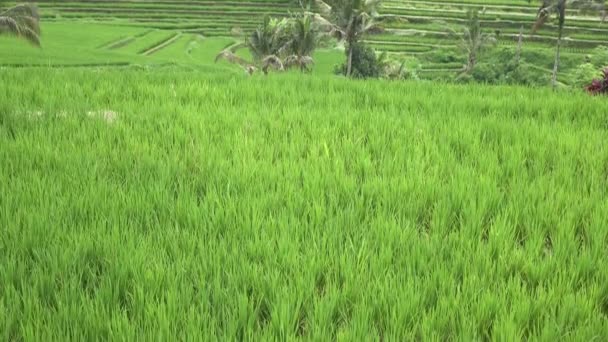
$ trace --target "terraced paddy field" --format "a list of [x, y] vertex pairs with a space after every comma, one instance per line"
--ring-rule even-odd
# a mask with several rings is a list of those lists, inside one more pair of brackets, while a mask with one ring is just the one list
[[[98, 28], [75, 33], [81, 37], [78, 41], [85, 45], [87, 40], [94, 40], [102, 45], [91, 49], [87, 46], [79, 64], [97, 64], [100, 58], [111, 63], [125, 64], [125, 55], [134, 63], [159, 62], [157, 58], [140, 58], [141, 55], [151, 55], [170, 47], [172, 53], [163, 53], [165, 63], [209, 64], [210, 59], [201, 60], [192, 55], [199, 43], [204, 41], [209, 45], [216, 45], [228, 38], [232, 39], [231, 31], [237, 28], [247, 32], [256, 27], [265, 14], [280, 17], [298, 9], [297, 2], [284, 0], [210, 1], [189, 1], [171, 0], [155, 1], [133, 0], [96, 0], [92, 1], [47, 1], [39, 2], [45, 24], [48, 28], [45, 43], [52, 47], [55, 39], [71, 39], [56, 34], [71, 35], [85, 24], [94, 23]], [[365, 41], [379, 51], [387, 51], [399, 58], [416, 58], [420, 77], [425, 78], [431, 74], [453, 75], [461, 69], [466, 59], [457, 47], [457, 40], [450, 33], [461, 29], [466, 17], [466, 9], [481, 8], [482, 27], [498, 39], [498, 48], [514, 51], [521, 28], [525, 28], [523, 57], [534, 66], [545, 69], [550, 73], [556, 34], [555, 25], [550, 22], [534, 36], [530, 34], [537, 10], [537, 4], [524, 1], [490, 1], [468, 0], [464, 2], [441, 0], [424, 1], [386, 0], [380, 14], [396, 16], [386, 24], [384, 33], [366, 37]], [[583, 64], [596, 46], [605, 46], [608, 41], [608, 26], [601, 23], [599, 15], [584, 15], [571, 9], [566, 25], [562, 57], [564, 61], [560, 80], [565, 83], [569, 82], [569, 74], [575, 65]], [[32, 62], [28, 52], [21, 55], [11, 51], [0, 52], [0, 64], [25, 64]], [[61, 65], [79, 58], [78, 56], [67, 56], [63, 59], [51, 53], [46, 55], [44, 63]], [[321, 58], [331, 64], [320, 66], [324, 70], [330, 70], [341, 61], [336, 52], [335, 58]], [[100, 42], [97, 36], [100, 32], [106, 39]], [[66, 30], [60, 33], [56, 27], [62, 27]], [[185, 49], [176, 51], [175, 44]], [[208, 51], [210, 56], [216, 51]]]
[[[608, 105], [604, 98], [520, 87], [459, 86], [421, 82], [352, 81], [328, 76], [281, 74], [248, 77], [213, 68], [200, 73], [176, 67], [136, 68], [22, 68], [0, 68], [0, 339], [4, 341], [65, 340], [401, 340], [608, 340]], [[187, 43], [180, 37], [172, 46], [183, 48]]]

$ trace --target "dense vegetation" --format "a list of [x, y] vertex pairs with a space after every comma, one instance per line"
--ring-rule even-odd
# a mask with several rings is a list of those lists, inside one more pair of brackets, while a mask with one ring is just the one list
[[[385, 0], [380, 3], [378, 28], [360, 38], [363, 43], [380, 53], [386, 51], [385, 61], [391, 61], [390, 72], [400, 71], [401, 78], [505, 84], [547, 85], [555, 65], [555, 41], [560, 36], [559, 70], [556, 80], [558, 86], [582, 89], [608, 64], [605, 51], [597, 49], [605, 45], [608, 30], [602, 22], [601, 14], [606, 12], [602, 1], [581, 0], [567, 6], [563, 23], [556, 7], [548, 7], [547, 16], [539, 16], [539, 1], [481, 1]], [[52, 1], [39, 3], [43, 25], [48, 31], [43, 52], [33, 52], [26, 47], [18, 47], [16, 51], [0, 50], [0, 64], [9, 65], [119, 65], [173, 63], [195, 67], [212, 65], [215, 55], [235, 41], [235, 31], [249, 34], [261, 25], [265, 15], [279, 19], [297, 13], [306, 1], [282, 0], [251, 0], [235, 4], [229, 1], [185, 1], [169, 0], [161, 2], [115, 0], [99, 2]], [[462, 32], [470, 10], [477, 10], [480, 32], [496, 41], [491, 47], [479, 52], [475, 68], [470, 68], [467, 49], [463, 49], [460, 38], [454, 36], [454, 32]], [[318, 49], [322, 62], [314, 64], [322, 74], [330, 73], [344, 63], [339, 56], [346, 44], [328, 44], [324, 42]], [[77, 51], [63, 49], [68, 42], [67, 36], [78, 36], [74, 47]], [[603, 60], [592, 71], [588, 62], [590, 58]], [[215, 48], [212, 52], [192, 53], [198, 49], [207, 50], [207, 46]], [[244, 52], [238, 56], [250, 62], [251, 56]], [[342, 1], [328, 0], [330, 4]], [[98, 41], [89, 46], [88, 41]], [[576, 6], [581, 3], [592, 6]]]
[[380, 81], [348, 82], [339, 79], [283, 75], [245, 77], [177, 71], [0, 70], [3, 83], [0, 87], [0, 246], [0, 340], [34, 340], [153, 338], [284, 339], [288, 338], [358, 340], [449, 339], [558, 339], [604, 340], [608, 338], [608, 198], [607, 111], [605, 100], [581, 94], [559, 95], [550, 91], [508, 87], [460, 86]]

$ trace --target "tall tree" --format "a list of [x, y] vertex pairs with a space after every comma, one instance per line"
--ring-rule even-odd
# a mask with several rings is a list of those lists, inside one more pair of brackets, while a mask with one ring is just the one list
[[382, 0], [314, 0], [319, 13], [314, 16], [319, 27], [328, 31], [335, 37], [346, 43], [347, 67], [346, 76], [350, 77], [352, 73], [352, 66], [353, 50], [356, 45], [364, 35], [378, 28], [380, 17], [378, 13]]
[[477, 63], [479, 55], [485, 47], [495, 42], [495, 38], [490, 35], [483, 32], [479, 18], [479, 14], [478, 10], [469, 10], [467, 13], [467, 20], [465, 25], [461, 32], [458, 34], [460, 38], [460, 47], [465, 53], [467, 57], [467, 63], [464, 68], [464, 73], [470, 73]]
[[40, 37], [39, 14], [36, 6], [31, 4], [21, 4], [0, 13], [0, 34], [8, 34], [23, 38], [29, 41], [35, 45], [40, 47]]
[[557, 28], [558, 31], [556, 43], [556, 51], [552, 76], [552, 85], [554, 89], [557, 85], [557, 77], [560, 60], [560, 53], [563, 36], [563, 31], [565, 24], [567, 8], [579, 9], [583, 12], [589, 12], [596, 11], [600, 13], [603, 21], [606, 15], [604, 0], [542, 0], [537, 15], [537, 19], [533, 27], [532, 32], [535, 33], [554, 15], [557, 19], [558, 23]]

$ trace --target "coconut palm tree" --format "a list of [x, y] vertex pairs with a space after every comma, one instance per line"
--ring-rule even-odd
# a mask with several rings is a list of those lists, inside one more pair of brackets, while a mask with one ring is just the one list
[[489, 45], [495, 43], [495, 38], [490, 35], [483, 32], [481, 26], [479, 18], [479, 14], [477, 10], [469, 10], [467, 13], [467, 20], [465, 26], [462, 31], [458, 34], [460, 38], [460, 48], [467, 54], [467, 62], [464, 68], [464, 73], [466, 74], [472, 71], [476, 64], [478, 59], [478, 56], [483, 49]]
[[[241, 43], [236, 44], [220, 52], [216, 57], [216, 62], [222, 59], [243, 66], [250, 75], [260, 68], [266, 75], [270, 69], [282, 71], [286, 68], [297, 66], [303, 71], [307, 71], [313, 63], [312, 54], [316, 46], [316, 34], [312, 26], [310, 17], [306, 15], [294, 18], [278, 20], [265, 17], [263, 24], [259, 27]], [[248, 48], [253, 58], [252, 63], [236, 55], [237, 51], [243, 48]]]
[[287, 19], [278, 20], [265, 15], [262, 25], [252, 32], [252, 33], [246, 40], [246, 46], [250, 51], [255, 61], [259, 62], [263, 59], [269, 56], [279, 56], [284, 50], [289, 40], [287, 33], [289, 28]]
[[36, 6], [31, 4], [21, 4], [0, 13], [0, 34], [10, 34], [27, 40], [37, 46], [40, 46], [40, 37], [39, 16], [38, 11]]
[[537, 32], [549, 19], [550, 17], [555, 16], [558, 22], [558, 36], [556, 42], [556, 51], [552, 76], [552, 85], [554, 89], [557, 85], [557, 77], [560, 59], [560, 51], [562, 42], [564, 25], [566, 18], [566, 12], [567, 8], [571, 8], [578, 9], [584, 12], [589, 12], [596, 11], [600, 13], [603, 21], [605, 19], [606, 15], [605, 5], [603, 0], [542, 0], [541, 5], [538, 11], [537, 18], [532, 30], [533, 34]]
[[378, 29], [381, 18], [378, 11], [383, 0], [314, 0], [319, 13], [313, 16], [319, 28], [324, 30], [341, 41], [346, 42], [347, 66], [346, 76], [350, 77], [352, 73], [352, 67], [353, 51], [354, 47], [364, 35]]
[[[283, 20], [279, 21], [266, 16], [263, 21], [262, 25], [260, 26], [240, 43], [235, 44], [223, 50], [216, 56], [215, 61], [224, 60], [242, 66], [248, 74], [252, 74], [260, 68], [266, 75], [269, 69], [283, 70], [284, 66], [278, 55], [288, 41], [284, 35], [286, 22]], [[237, 51], [246, 47], [250, 52], [253, 58], [252, 63], [241, 57], [237, 56]]]
[[290, 39], [286, 44], [288, 54], [284, 59], [284, 63], [287, 68], [294, 67], [298, 67], [303, 72], [310, 71], [310, 67], [314, 62], [312, 56], [316, 47], [317, 41], [317, 33], [312, 24], [313, 24], [311, 17], [312, 16], [306, 15], [294, 18], [291, 27]]

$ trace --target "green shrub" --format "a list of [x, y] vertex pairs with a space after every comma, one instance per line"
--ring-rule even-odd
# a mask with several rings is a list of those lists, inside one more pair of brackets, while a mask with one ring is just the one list
[[600, 76], [600, 73], [598, 67], [591, 63], [584, 63], [575, 68], [570, 75], [569, 79], [571, 87], [578, 89], [582, 89], [588, 85], [590, 81]]
[[511, 48], [505, 47], [484, 55], [483, 62], [478, 63], [469, 75], [459, 75], [457, 81], [461, 83], [476, 82], [492, 84], [526, 85], [530, 86], [539, 85], [545, 85], [549, 83], [550, 73], [527, 62], [525, 58], [520, 58], [519, 63], [515, 57], [515, 51]]
[[425, 59], [427, 62], [434, 63], [445, 63], [464, 62], [463, 58], [458, 56], [453, 50], [450, 50], [443, 48], [433, 50], [425, 55]]
[[[379, 78], [382, 74], [382, 67], [378, 61], [375, 51], [371, 48], [362, 43], [358, 43], [353, 46], [352, 65], [352, 77], [361, 79], [370, 78]], [[347, 61], [338, 68], [337, 73], [342, 75], [346, 75], [347, 67]]]
[[596, 67], [596, 69], [600, 68], [600, 69], [605, 67], [608, 66], [608, 47], [604, 46], [598, 46], [592, 50], [592, 52], [588, 59], [588, 62], [592, 64], [592, 65]]
[[534, 67], [532, 64], [528, 63], [524, 60], [520, 60], [519, 65], [514, 61], [506, 66], [506, 71], [502, 77], [501, 82], [503, 84], [537, 86], [550, 84], [550, 73], [544, 71]]
[[384, 51], [377, 57], [377, 61], [381, 68], [381, 77], [385, 79], [394, 80], [409, 80], [407, 79], [419, 80], [419, 71], [421, 67], [420, 61], [414, 57], [394, 59]]

